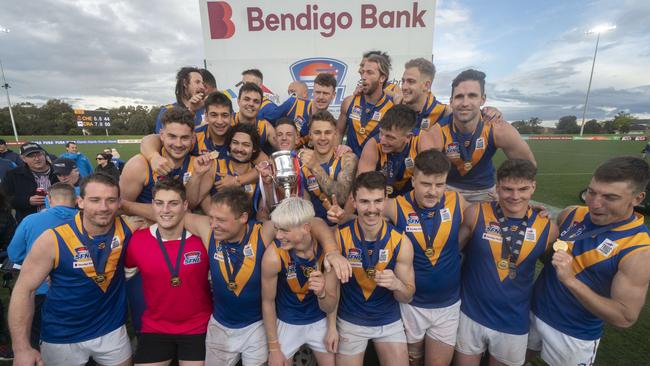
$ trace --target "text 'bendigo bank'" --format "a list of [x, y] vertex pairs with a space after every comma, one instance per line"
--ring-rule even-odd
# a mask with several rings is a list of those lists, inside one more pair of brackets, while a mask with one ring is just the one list
[[[246, 7], [248, 27], [249, 32], [268, 31], [292, 31], [299, 30], [303, 31], [318, 30], [323, 37], [333, 37], [338, 29], [349, 29], [354, 23], [354, 17], [348, 11], [338, 12], [319, 12], [319, 6], [315, 5], [306, 5], [305, 12], [293, 13], [265, 13], [260, 7]], [[360, 29], [372, 29], [378, 27], [387, 29], [400, 28], [425, 28], [424, 16], [427, 10], [418, 10], [418, 3], [414, 2], [411, 9], [394, 10], [383, 10], [372, 4], [362, 4], [360, 8]]]

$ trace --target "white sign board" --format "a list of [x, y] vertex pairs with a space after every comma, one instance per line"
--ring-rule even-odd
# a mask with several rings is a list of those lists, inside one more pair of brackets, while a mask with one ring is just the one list
[[410, 59], [420, 57], [431, 59], [432, 52], [435, 8], [435, 0], [376, 0], [372, 1], [344, 0], [320, 0], [308, 1], [286, 0], [231, 0], [221, 1], [199, 0], [207, 67], [215, 76], [219, 89], [233, 89], [241, 80], [241, 71], [255, 67], [264, 73], [264, 86], [279, 97], [281, 101], [287, 98], [287, 85], [296, 79], [306, 82], [311, 93], [314, 78], [318, 73], [329, 72], [335, 75], [338, 83], [337, 94], [331, 109], [337, 112], [344, 97], [352, 93], [359, 78], [358, 67], [362, 54], [371, 50], [386, 51], [392, 57], [392, 70], [389, 79], [401, 79], [404, 63]]

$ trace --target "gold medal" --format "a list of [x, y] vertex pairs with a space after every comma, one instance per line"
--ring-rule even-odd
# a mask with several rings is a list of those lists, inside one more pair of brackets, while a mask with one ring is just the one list
[[181, 279], [177, 276], [173, 276], [170, 282], [173, 287], [179, 287], [181, 284]]
[[364, 127], [361, 127], [358, 129], [358, 133], [361, 135], [365, 135], [366, 131]]
[[554, 251], [568, 251], [568, 247], [569, 248], [567, 241], [557, 240], [558, 241], [554, 242], [553, 247]]
[[508, 269], [508, 261], [506, 259], [502, 259], [498, 262], [497, 267], [502, 270]]
[[302, 268], [304, 277], [307, 278], [309, 278], [311, 274], [314, 270], [314, 268], [310, 266], [303, 266]]
[[433, 248], [428, 248], [425, 250], [425, 254], [429, 257], [433, 257], [434, 253], [434, 252]]
[[106, 277], [103, 275], [98, 275], [94, 277], [93, 276], [93, 281], [94, 280], [96, 284], [100, 285], [104, 283], [106, 281]]
[[388, 185], [390, 186], [386, 186], [386, 190], [388, 195], [392, 194], [394, 190], [392, 186]]
[[376, 272], [375, 268], [374, 267], [370, 267], [366, 269], [366, 273], [368, 277], [368, 278], [373, 279], [375, 278]]
[[98, 249], [103, 250], [105, 248], [105, 244], [104, 242], [100, 242], [102, 243], [98, 244]]
[[237, 285], [235, 281], [229, 281], [227, 285], [228, 289], [229, 290], [234, 292], [237, 288]]
[[467, 172], [468, 171], [472, 169], [472, 163], [468, 161], [467, 160], [464, 164], [464, 168]]

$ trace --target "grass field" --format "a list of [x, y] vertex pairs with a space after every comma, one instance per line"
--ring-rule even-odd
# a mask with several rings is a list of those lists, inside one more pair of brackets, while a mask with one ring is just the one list
[[[599, 164], [611, 157], [621, 155], [639, 155], [646, 142], [596, 141], [530, 141], [529, 142], [538, 163], [539, 171], [537, 181], [537, 191], [533, 199], [559, 208], [578, 203], [578, 194], [588, 183], [592, 173]], [[620, 330], [607, 326], [600, 345], [596, 365], [644, 365], [649, 364], [647, 355], [650, 354], [650, 305], [646, 304], [636, 324], [631, 329]], [[79, 149], [94, 163], [94, 156], [104, 148], [105, 144], [80, 144]], [[111, 145], [117, 148], [125, 161], [140, 150], [138, 144]], [[64, 145], [45, 145], [47, 150], [57, 155], [64, 151]], [[41, 136], [33, 136], [34, 140], [65, 140], [71, 137]], [[494, 158], [497, 163], [506, 158], [500, 153]], [[12, 142], [13, 136], [2, 137]], [[108, 139], [101, 135], [93, 139]], [[134, 136], [127, 137], [122, 136], [118, 138], [138, 138]], [[21, 137], [22, 142], [31, 137]], [[78, 139], [91, 139], [86, 137], [78, 137]], [[15, 147], [11, 147], [15, 151], [19, 150]], [[6, 296], [4, 289], [2, 296]]]

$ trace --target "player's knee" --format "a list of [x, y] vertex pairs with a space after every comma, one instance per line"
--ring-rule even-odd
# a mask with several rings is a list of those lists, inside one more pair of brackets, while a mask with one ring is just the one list
[[409, 365], [412, 366], [423, 366], [424, 364], [424, 352], [423, 348], [421, 344], [413, 345], [409, 344], [408, 347], [408, 353]]

